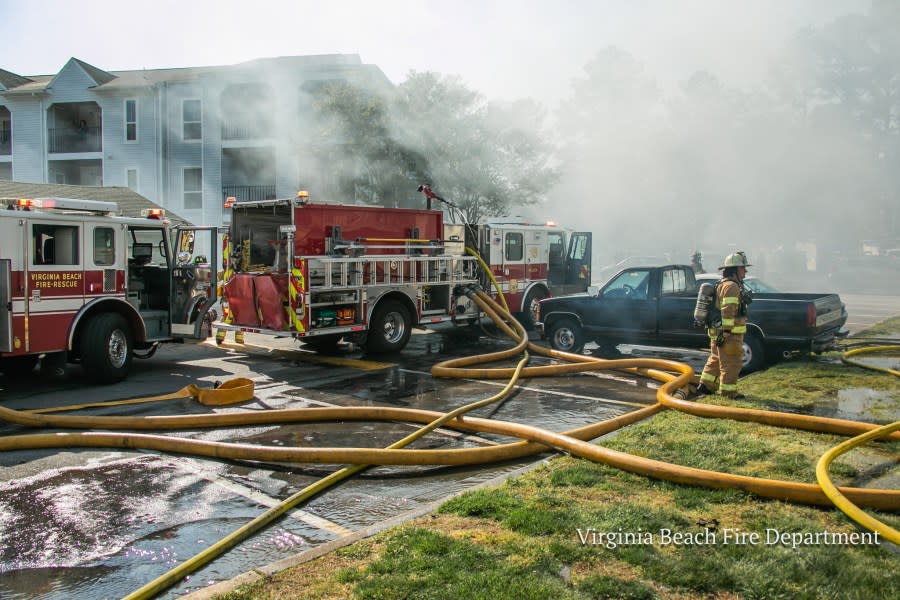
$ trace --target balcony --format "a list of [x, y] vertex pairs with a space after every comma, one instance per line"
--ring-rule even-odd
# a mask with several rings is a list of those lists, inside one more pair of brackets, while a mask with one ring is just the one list
[[48, 144], [50, 153], [71, 153], [102, 152], [101, 127], [86, 127], [82, 128], [66, 127], [48, 129]]
[[236, 201], [257, 201], [262, 200], [275, 199], [275, 184], [270, 185], [227, 185], [222, 187], [223, 195], [223, 203], [230, 196], [235, 197]]
[[235, 116], [228, 116], [222, 126], [222, 140], [248, 140], [266, 138], [270, 137], [272, 129], [269, 122], [258, 117], [250, 116], [233, 115]]
[[10, 131], [4, 130], [0, 132], [0, 155], [11, 155], [11, 135]]

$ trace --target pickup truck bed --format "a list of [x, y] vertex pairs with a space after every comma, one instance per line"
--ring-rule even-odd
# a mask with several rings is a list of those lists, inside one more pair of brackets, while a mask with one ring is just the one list
[[[587, 341], [596, 341], [602, 352], [611, 352], [619, 343], [669, 347], [708, 348], [707, 330], [693, 326], [693, 314], [698, 286], [691, 267], [686, 265], [668, 265], [659, 267], [637, 267], [621, 271], [602, 287], [597, 295], [579, 295], [550, 298], [541, 302], [537, 328], [555, 349], [579, 352]], [[748, 332], [745, 338], [744, 372], [757, 370], [791, 352], [820, 352], [831, 346], [848, 316], [838, 294], [762, 293], [754, 295], [748, 318]]]

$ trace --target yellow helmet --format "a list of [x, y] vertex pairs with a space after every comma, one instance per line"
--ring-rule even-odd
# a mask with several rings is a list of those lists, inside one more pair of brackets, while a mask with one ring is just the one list
[[747, 267], [751, 266], [748, 262], [745, 254], [742, 250], [728, 255], [725, 259], [724, 264], [718, 268], [721, 270], [731, 267]]

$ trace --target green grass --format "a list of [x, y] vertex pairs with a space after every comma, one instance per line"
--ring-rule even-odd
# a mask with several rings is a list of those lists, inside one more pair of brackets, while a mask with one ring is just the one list
[[893, 336], [900, 335], [900, 316], [896, 316], [882, 321], [853, 336], [856, 338], [870, 337]]
[[[862, 531], [837, 509], [802, 506], [761, 499], [739, 490], [717, 490], [686, 486], [639, 476], [570, 456], [562, 456], [498, 487], [468, 492], [445, 503], [436, 513], [222, 597], [231, 600], [298, 597], [322, 599], [482, 598], [491, 600], [546, 599], [703, 599], [711, 597], [753, 599], [839, 599], [900, 598], [900, 550], [889, 545], [802, 545], [796, 548], [766, 542], [766, 529], [792, 533], [849, 532]], [[687, 466], [761, 477], [813, 482], [817, 457], [844, 438], [732, 421], [696, 418], [669, 410], [625, 429], [603, 444], [612, 449]], [[757, 408], [780, 404], [811, 411], [843, 388], [862, 387], [884, 391], [894, 411], [900, 404], [900, 378], [843, 365], [831, 357], [791, 361], [741, 380], [743, 405]], [[900, 442], [870, 444], [836, 460], [830, 471], [836, 483], [846, 484], [870, 470], [897, 469]], [[700, 541], [707, 530], [715, 536], [716, 544], [662, 544], [660, 531], [670, 530]], [[869, 511], [874, 516], [900, 529], [900, 515]], [[629, 533], [651, 534], [651, 543], [624, 537]], [[738, 544], [734, 532], [761, 536]], [[900, 318], [878, 335], [900, 330]], [[725, 543], [725, 529], [731, 532], [731, 543]], [[600, 544], [589, 533], [603, 534]]]

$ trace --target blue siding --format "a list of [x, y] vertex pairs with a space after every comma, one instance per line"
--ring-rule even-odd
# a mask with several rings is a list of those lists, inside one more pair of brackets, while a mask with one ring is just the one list
[[[69, 61], [54, 79], [47, 94], [0, 96], [0, 103], [9, 109], [12, 119], [12, 174], [14, 181], [48, 183], [48, 161], [91, 159], [102, 164], [103, 185], [127, 185], [127, 169], [136, 168], [139, 174], [138, 192], [153, 201], [176, 212], [194, 223], [219, 224], [223, 222], [222, 183], [236, 181], [240, 176], [223, 173], [222, 104], [232, 86], [256, 86], [271, 96], [275, 113], [273, 139], [229, 142], [227, 147], [272, 148], [277, 197], [291, 197], [312, 181], [311, 165], [303, 156], [310, 123], [301, 88], [306, 81], [343, 79], [358, 82], [374, 78], [386, 82], [376, 67], [361, 64], [358, 57], [337, 55], [326, 57], [295, 57], [291, 59], [274, 59], [264, 72], [245, 65], [218, 68], [216, 72], [185, 79], [184, 72], [164, 81], [156, 71], [156, 79], [135, 79], [133, 73], [122, 73], [123, 78], [100, 87], [74, 59]], [[89, 102], [76, 117], [89, 116], [102, 128], [102, 152], [61, 154], [48, 152], [48, 129], [55, 127], [53, 105]], [[182, 135], [182, 102], [186, 99], [200, 99], [202, 106], [202, 141], [184, 141]], [[203, 200], [201, 209], [184, 209], [183, 170], [192, 167], [203, 168]], [[124, 99], [137, 100], [138, 143], [126, 143]], [[62, 119], [73, 119], [73, 113], [62, 111]], [[323, 199], [310, 189], [313, 199]]]
[[[158, 131], [155, 126], [157, 99], [156, 94], [148, 90], [139, 93], [125, 94], [121, 96], [103, 97], [99, 100], [103, 113], [104, 185], [127, 186], [126, 169], [137, 169], [139, 173], [138, 187], [136, 191], [151, 200], [160, 203], [160, 191], [158, 183], [158, 165], [157, 154]], [[137, 111], [137, 143], [125, 141], [125, 99], [135, 100]]]
[[44, 129], [43, 125], [44, 105], [43, 100], [31, 98], [8, 98], [5, 103], [12, 117], [12, 176], [15, 181], [34, 183], [44, 183], [45, 152], [44, 147]]

